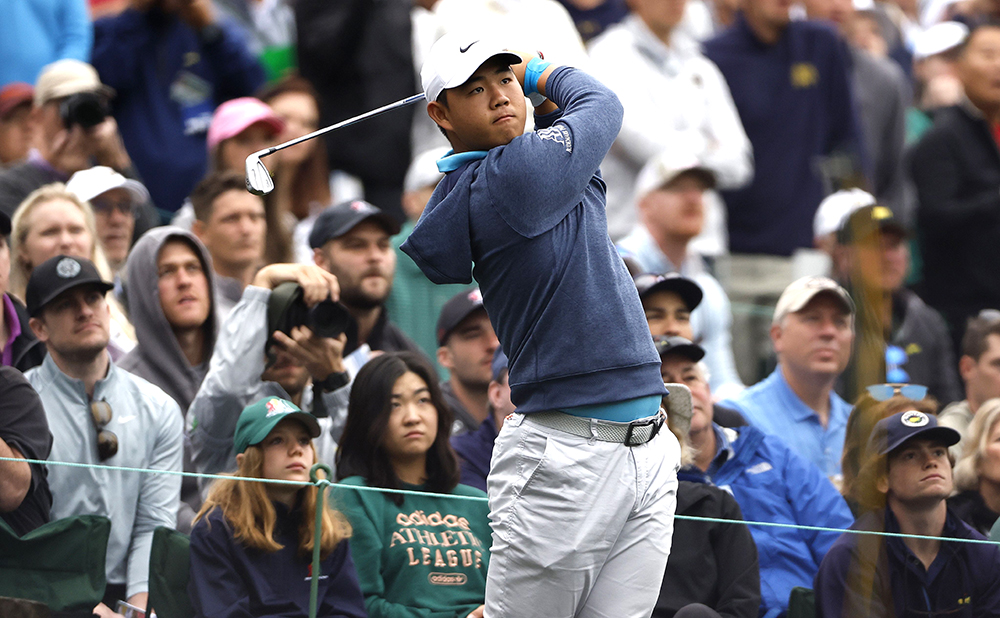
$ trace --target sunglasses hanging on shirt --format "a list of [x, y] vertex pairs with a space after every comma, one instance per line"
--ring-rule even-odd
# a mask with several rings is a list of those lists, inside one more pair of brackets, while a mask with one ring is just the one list
[[100, 461], [104, 461], [114, 456], [118, 451], [118, 440], [117, 435], [105, 428], [112, 418], [113, 414], [111, 407], [105, 400], [91, 402], [90, 407], [91, 414], [97, 434], [97, 448]]

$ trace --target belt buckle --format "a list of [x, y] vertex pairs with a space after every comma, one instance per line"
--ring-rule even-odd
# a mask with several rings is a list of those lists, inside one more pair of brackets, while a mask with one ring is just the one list
[[[655, 437], [663, 424], [662, 414], [657, 416], [640, 421], [634, 421], [629, 424], [624, 441], [624, 445], [629, 447], [638, 446], [647, 443]], [[632, 442], [633, 431], [637, 428], [645, 427], [652, 426], [652, 429], [648, 437], [643, 442]]]

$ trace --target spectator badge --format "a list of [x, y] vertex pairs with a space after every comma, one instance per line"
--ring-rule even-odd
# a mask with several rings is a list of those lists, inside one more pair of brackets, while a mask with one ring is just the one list
[[905, 426], [914, 428], [919, 427], [923, 427], [929, 423], [929, 419], [926, 414], [918, 411], [910, 411], [905, 413], [901, 417], [901, 421]]
[[67, 257], [59, 261], [56, 268], [56, 274], [60, 277], [68, 279], [76, 277], [80, 273], [81, 269], [80, 263], [71, 258]]

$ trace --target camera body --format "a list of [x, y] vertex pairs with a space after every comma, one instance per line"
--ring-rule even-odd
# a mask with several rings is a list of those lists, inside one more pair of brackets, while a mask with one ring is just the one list
[[349, 328], [352, 319], [345, 306], [328, 298], [312, 307], [307, 307], [303, 299], [303, 289], [295, 282], [285, 282], [272, 289], [268, 307], [268, 334], [280, 331], [291, 336], [291, 330], [297, 326], [306, 326], [318, 337], [337, 338]]
[[100, 94], [93, 92], [82, 92], [69, 96], [60, 103], [60, 115], [66, 128], [71, 129], [74, 125], [78, 125], [85, 129], [89, 129], [103, 122], [111, 113], [106, 98]]

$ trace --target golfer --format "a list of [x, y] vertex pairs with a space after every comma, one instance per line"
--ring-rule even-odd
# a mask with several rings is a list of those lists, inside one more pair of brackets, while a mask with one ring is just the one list
[[[659, 362], [635, 288], [607, 233], [605, 186], [597, 169], [620, 129], [623, 108], [611, 90], [579, 70], [549, 64], [538, 56], [513, 54], [487, 37], [449, 34], [434, 44], [422, 71], [428, 113], [444, 132], [454, 149], [437, 163], [445, 175], [403, 249], [435, 283], [469, 283], [474, 271], [488, 313], [510, 362], [509, 381], [517, 413], [509, 416], [496, 440], [488, 483], [493, 544], [486, 588], [485, 618], [649, 617], [660, 589], [671, 541], [680, 447], [669, 431], [660, 431], [664, 418], [659, 406], [665, 393]], [[527, 94], [535, 106], [536, 131], [524, 134]]]

